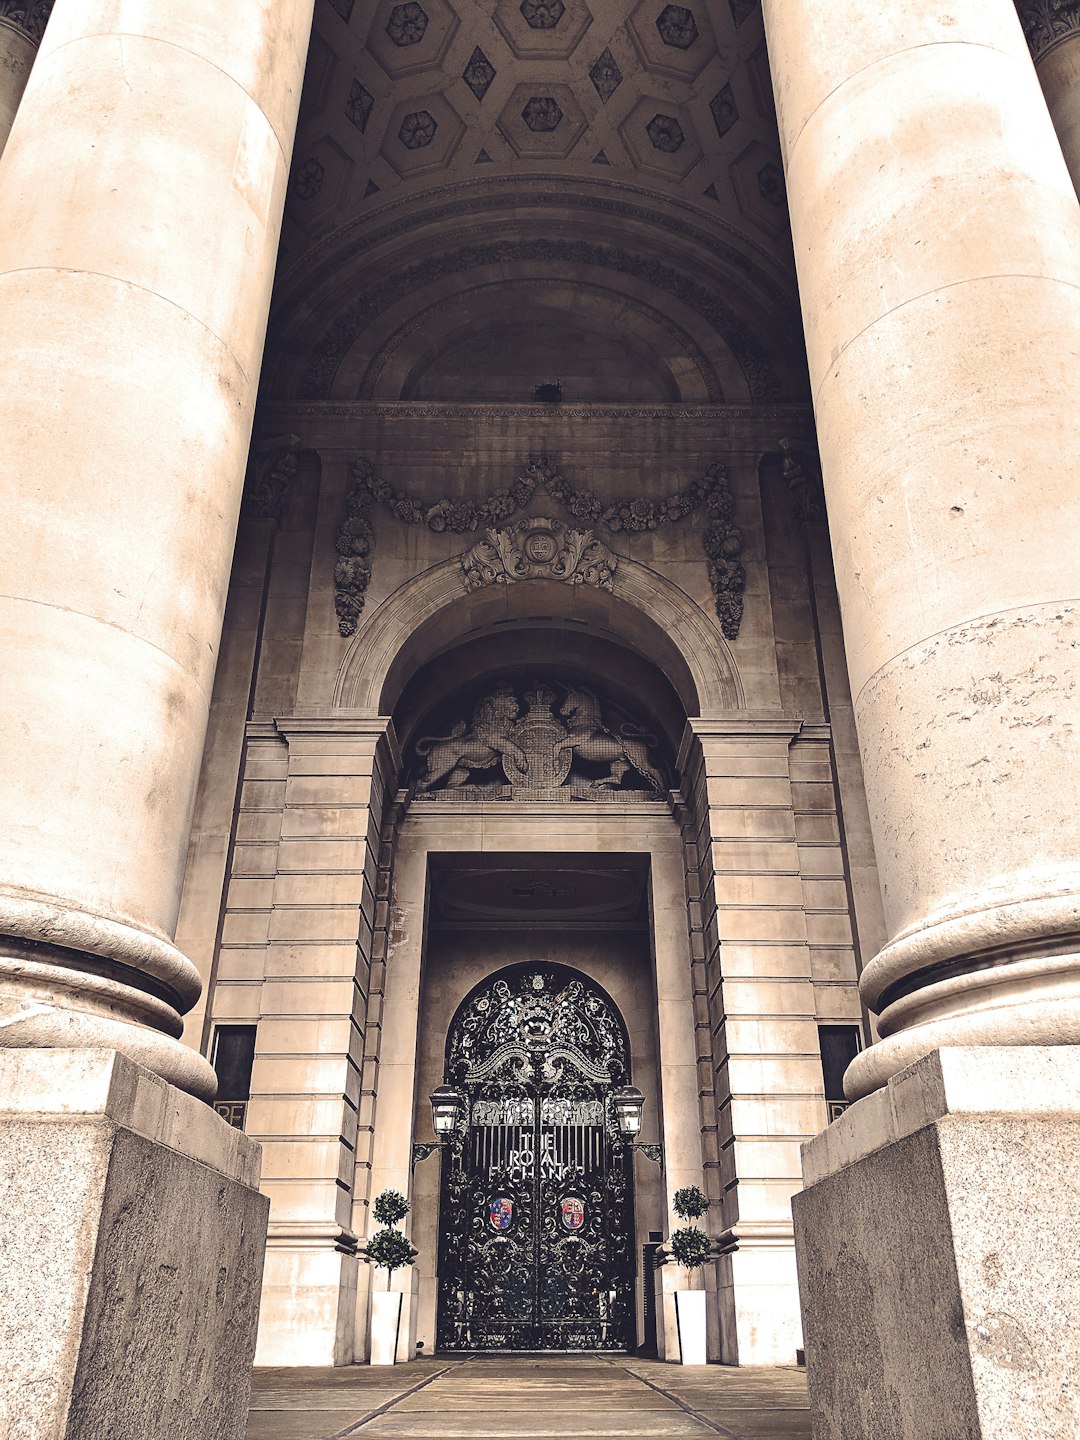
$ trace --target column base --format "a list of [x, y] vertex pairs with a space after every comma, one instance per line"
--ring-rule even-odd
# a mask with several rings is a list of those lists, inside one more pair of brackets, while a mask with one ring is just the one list
[[814, 1440], [925, 1440], [932, 1436], [963, 1436], [973, 1440], [1072, 1440], [1080, 1431], [1080, 1398], [1072, 1381], [1080, 1364], [1080, 1225], [1076, 1158], [1080, 1144], [1080, 1047], [949, 1048], [934, 1052], [890, 1079], [886, 1088], [857, 1102], [802, 1151], [806, 1189], [793, 1200]]
[[799, 1314], [799, 1298], [794, 1239], [790, 1226], [779, 1223], [739, 1222], [718, 1239], [724, 1252], [719, 1261], [719, 1354], [720, 1363], [743, 1366], [795, 1366], [803, 1344]]
[[5, 1222], [0, 1237], [0, 1434], [61, 1440], [140, 1440], [167, 1434], [171, 1440], [240, 1440], [245, 1433], [268, 1203], [258, 1192], [260, 1148], [202, 1104], [112, 1050], [0, 1050], [0, 1192], [4, 1197]]
[[363, 1263], [355, 1253], [355, 1237], [335, 1226], [313, 1225], [306, 1237], [301, 1226], [283, 1221], [278, 1234], [272, 1232], [267, 1248], [256, 1361], [257, 1366], [342, 1366], [358, 1361], [355, 1331], [359, 1271]]

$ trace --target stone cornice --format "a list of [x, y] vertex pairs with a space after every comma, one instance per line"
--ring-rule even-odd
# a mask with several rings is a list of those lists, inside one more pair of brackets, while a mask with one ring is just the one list
[[1057, 45], [1080, 34], [1080, 0], [1016, 0], [1017, 11], [1032, 55], [1036, 62], [1048, 51]]
[[5, 22], [24, 33], [36, 44], [40, 42], [52, 9], [53, 0], [0, 0], [0, 22]]
[[725, 404], [510, 404], [475, 402], [292, 402], [260, 403], [259, 416], [264, 422], [272, 417], [279, 430], [281, 422], [306, 419], [339, 419], [353, 421], [369, 419], [466, 419], [474, 422], [503, 424], [515, 420], [542, 421], [594, 421], [646, 419], [691, 423], [743, 422], [812, 422], [811, 403]]

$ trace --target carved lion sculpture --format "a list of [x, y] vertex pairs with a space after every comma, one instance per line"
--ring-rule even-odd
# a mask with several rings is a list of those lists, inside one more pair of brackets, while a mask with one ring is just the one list
[[416, 753], [426, 758], [426, 769], [417, 786], [418, 793], [426, 793], [445, 780], [447, 788], [457, 788], [467, 783], [472, 771], [488, 769], [503, 760], [507, 754], [520, 771], [528, 771], [528, 757], [510, 737], [509, 732], [520, 711], [519, 702], [508, 687], [501, 687], [478, 705], [468, 726], [461, 721], [448, 736], [421, 738], [416, 745]]
[[622, 735], [616, 736], [602, 724], [600, 703], [595, 695], [585, 689], [571, 688], [558, 712], [568, 726], [567, 736], [555, 746], [556, 758], [569, 748], [576, 757], [591, 762], [607, 763], [610, 767], [608, 775], [593, 781], [593, 788], [616, 788], [631, 769], [637, 771], [654, 791], [662, 793], [665, 787], [663, 775], [651, 764], [649, 757], [649, 738], [644, 731], [633, 734], [630, 727], [622, 726]]

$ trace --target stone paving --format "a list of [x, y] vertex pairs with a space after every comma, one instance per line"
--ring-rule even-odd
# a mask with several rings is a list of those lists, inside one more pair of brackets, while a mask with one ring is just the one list
[[247, 1440], [344, 1440], [355, 1435], [370, 1440], [585, 1440], [611, 1440], [615, 1437], [669, 1437], [720, 1436], [730, 1440], [811, 1440], [804, 1373], [793, 1369], [769, 1370], [674, 1366], [636, 1358], [519, 1356], [465, 1358], [433, 1357], [386, 1369], [363, 1366], [334, 1369], [256, 1369]]

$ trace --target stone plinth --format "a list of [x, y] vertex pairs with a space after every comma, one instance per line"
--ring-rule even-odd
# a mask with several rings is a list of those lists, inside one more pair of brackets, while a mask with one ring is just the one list
[[239, 1440], [245, 1430], [268, 1203], [258, 1192], [259, 1149], [202, 1104], [112, 1050], [0, 1050], [0, 1187], [6, 1216], [0, 1237], [0, 1429], [7, 1440], [152, 1440]]
[[1080, 1050], [1070, 1047], [986, 1047], [937, 1050], [891, 1079], [886, 1088], [858, 1102], [804, 1149], [805, 1190], [793, 1201], [815, 1440], [921, 1440], [964, 1436], [968, 1440], [1067, 1440], [1080, 1434], [1080, 1397], [1073, 1382], [1080, 1362], [1080, 1335], [1074, 1322], [1080, 1299], [1080, 1189], [1076, 1160], [1080, 1139]]

